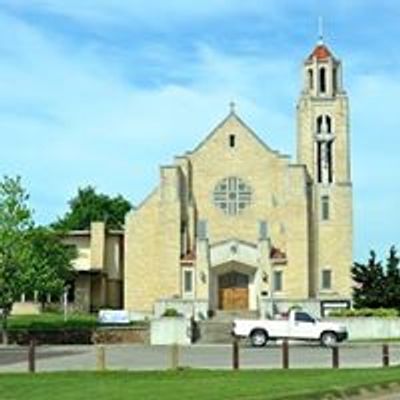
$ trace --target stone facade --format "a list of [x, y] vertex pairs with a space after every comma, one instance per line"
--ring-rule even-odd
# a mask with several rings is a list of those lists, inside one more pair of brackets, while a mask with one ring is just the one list
[[118, 309], [122, 308], [123, 252], [123, 231], [110, 230], [106, 230], [104, 223], [100, 222], [92, 222], [90, 230], [70, 231], [63, 240], [64, 243], [75, 246], [77, 250], [77, 257], [74, 261], [73, 265], [76, 272], [76, 277], [73, 283], [71, 283], [71, 294], [70, 299], [76, 309], [84, 311], [93, 311], [103, 308], [113, 308]]
[[229, 114], [195, 149], [175, 158], [173, 164], [160, 167], [160, 183], [141, 204], [126, 216], [124, 232], [106, 231], [103, 223], [93, 223], [90, 231], [71, 232], [64, 241], [77, 246], [79, 255], [74, 265], [79, 274], [75, 284], [76, 303], [87, 309], [110, 307], [127, 309], [140, 315], [161, 314], [171, 307], [187, 315], [206, 316], [220, 310], [247, 310], [264, 314], [282, 311], [283, 307], [298, 305], [323, 312], [324, 303], [330, 308], [349, 306], [351, 294], [352, 234], [352, 189], [350, 169], [350, 144], [348, 98], [343, 88], [341, 64], [323, 43], [319, 43], [303, 64], [304, 82], [297, 107], [297, 160], [293, 161], [264, 143], [238, 115], [232, 106]]
[[321, 42], [304, 63], [304, 85], [297, 107], [298, 131], [297, 161], [293, 163], [289, 157], [269, 148], [236, 113], [233, 107], [228, 115], [195, 149], [175, 158], [171, 165], [160, 167], [160, 184], [139, 207], [127, 214], [125, 226], [124, 308], [144, 313], [153, 312], [156, 303], [167, 303], [168, 299], [184, 303], [207, 305], [209, 310], [230, 309], [260, 310], [267, 300], [271, 304], [295, 299], [299, 302], [335, 301], [340, 305], [350, 301], [351, 286], [350, 269], [352, 262], [352, 189], [350, 173], [350, 160], [348, 99], [343, 89], [341, 64]]

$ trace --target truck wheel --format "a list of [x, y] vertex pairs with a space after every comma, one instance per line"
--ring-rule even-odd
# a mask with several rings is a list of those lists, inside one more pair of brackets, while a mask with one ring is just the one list
[[321, 345], [325, 347], [332, 347], [336, 345], [338, 340], [336, 334], [333, 332], [324, 332], [321, 336], [320, 342], [321, 340]]
[[251, 333], [250, 337], [251, 343], [253, 347], [261, 347], [265, 346], [268, 340], [268, 336], [266, 332], [262, 329], [256, 329]]

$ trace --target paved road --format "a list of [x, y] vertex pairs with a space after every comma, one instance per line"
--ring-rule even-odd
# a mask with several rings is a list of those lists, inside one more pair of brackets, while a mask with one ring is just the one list
[[[107, 369], [148, 370], [160, 370], [169, 368], [171, 364], [171, 348], [166, 346], [116, 345], [106, 346]], [[37, 351], [37, 371], [82, 370], [94, 370], [96, 361], [96, 346], [38, 346]], [[180, 366], [196, 368], [229, 369], [232, 365], [232, 349], [230, 345], [195, 345], [180, 348], [179, 361]], [[351, 345], [347, 344], [339, 347], [340, 357], [340, 367], [346, 368], [353, 367], [365, 367], [382, 366], [382, 347], [378, 344], [364, 345]], [[332, 351], [315, 345], [295, 345], [290, 347], [290, 368], [332, 367]], [[270, 346], [262, 349], [257, 349], [246, 347], [240, 347], [240, 368], [281, 368], [282, 355], [280, 346]], [[0, 347], [0, 372], [17, 371], [27, 371], [27, 349], [23, 347]], [[391, 365], [400, 365], [400, 345], [395, 344], [390, 347]]]

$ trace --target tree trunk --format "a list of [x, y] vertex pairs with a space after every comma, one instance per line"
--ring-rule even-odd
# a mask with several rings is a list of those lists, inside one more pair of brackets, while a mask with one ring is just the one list
[[1, 328], [2, 334], [2, 344], [4, 345], [8, 345], [8, 341], [7, 322], [7, 313], [4, 309], [3, 311], [2, 320], [2, 330]]

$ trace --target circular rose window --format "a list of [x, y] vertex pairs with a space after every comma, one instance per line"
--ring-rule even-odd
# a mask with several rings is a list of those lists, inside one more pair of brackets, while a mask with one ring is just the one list
[[251, 203], [252, 189], [239, 178], [235, 177], [229, 177], [220, 181], [216, 186], [213, 193], [214, 204], [228, 215], [235, 215], [239, 213]]

